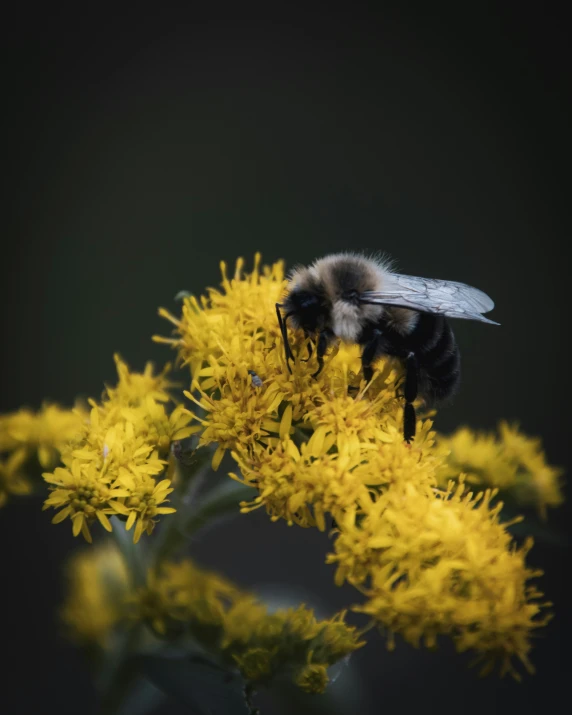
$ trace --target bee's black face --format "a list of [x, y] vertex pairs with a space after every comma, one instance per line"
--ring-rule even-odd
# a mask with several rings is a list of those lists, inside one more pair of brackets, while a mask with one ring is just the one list
[[324, 296], [317, 292], [299, 289], [295, 289], [289, 294], [284, 303], [285, 313], [290, 316], [293, 326], [299, 328], [303, 329], [306, 333], [313, 334], [322, 330], [326, 327], [328, 319], [328, 311], [325, 303]]

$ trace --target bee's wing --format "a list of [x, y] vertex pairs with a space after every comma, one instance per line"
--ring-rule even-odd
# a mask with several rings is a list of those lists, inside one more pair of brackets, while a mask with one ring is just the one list
[[383, 291], [366, 291], [360, 295], [360, 302], [365, 303], [396, 306], [418, 311], [443, 315], [448, 317], [474, 320], [497, 325], [499, 324], [486, 318], [481, 315], [493, 309], [494, 303], [491, 298], [482, 291], [462, 283], [395, 274], [390, 275], [388, 288]]

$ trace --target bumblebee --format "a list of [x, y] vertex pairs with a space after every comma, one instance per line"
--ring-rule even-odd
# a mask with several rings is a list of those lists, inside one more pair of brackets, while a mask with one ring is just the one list
[[387, 261], [349, 253], [341, 253], [320, 258], [309, 266], [296, 268], [290, 276], [287, 294], [282, 302], [275, 305], [284, 343], [288, 370], [293, 356], [288, 340], [287, 323], [315, 339], [318, 368], [314, 377], [322, 371], [326, 350], [336, 339], [360, 345], [363, 376], [368, 381], [372, 379], [374, 362], [384, 354], [401, 360], [405, 369], [404, 391], [404, 438], [408, 443], [415, 437], [416, 417], [413, 403], [419, 395], [429, 407], [444, 402], [454, 395], [460, 382], [460, 353], [448, 318], [468, 319], [498, 325], [482, 315], [493, 309], [494, 303], [484, 292], [462, 283], [403, 275], [393, 272]]

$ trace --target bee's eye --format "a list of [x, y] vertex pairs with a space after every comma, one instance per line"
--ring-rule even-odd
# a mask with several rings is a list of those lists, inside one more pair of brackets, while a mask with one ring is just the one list
[[293, 325], [300, 327], [310, 333], [316, 332], [324, 322], [326, 314], [326, 308], [323, 301], [323, 295], [309, 290], [296, 290], [291, 293], [285, 303], [285, 307], [287, 314], [292, 315]]
[[290, 299], [296, 310], [301, 311], [306, 311], [309, 309], [317, 308], [320, 304], [320, 297], [317, 295], [309, 291], [296, 291], [291, 294]]
[[307, 295], [302, 298], [300, 302], [300, 307], [303, 309], [307, 309], [318, 305], [320, 301], [318, 297], [313, 295]]

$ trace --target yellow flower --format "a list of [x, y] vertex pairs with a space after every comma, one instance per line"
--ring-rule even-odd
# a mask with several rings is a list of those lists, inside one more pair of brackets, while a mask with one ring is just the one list
[[541, 514], [545, 519], [547, 507], [556, 507], [564, 501], [559, 481], [563, 470], [548, 465], [539, 439], [528, 437], [520, 432], [517, 427], [501, 422], [498, 436], [491, 433], [476, 433], [466, 428], [461, 428], [449, 437], [439, 436], [439, 444], [444, 453], [449, 453], [438, 474], [441, 483], [445, 484], [448, 479], [457, 477], [462, 471], [466, 476], [466, 482], [481, 487], [497, 487], [523, 505], [535, 504]]
[[329, 681], [326, 666], [322, 664], [308, 663], [297, 674], [295, 680], [296, 684], [304, 691], [310, 693], [323, 693]]
[[309, 442], [297, 447], [294, 441], [287, 439], [279, 443], [275, 448], [257, 449], [252, 455], [242, 448], [232, 454], [241, 470], [241, 477], [233, 475], [235, 479], [259, 488], [261, 494], [250, 504], [244, 504], [241, 509], [245, 512], [264, 504], [273, 521], [284, 517], [289, 524], [297, 523], [302, 526], [318, 526], [322, 531], [326, 529], [325, 513], [330, 512], [336, 514], [350, 507], [368, 494], [367, 484], [353, 473], [359, 464], [359, 455], [353, 458], [335, 453], [321, 453], [328, 443], [324, 441], [322, 433], [315, 433]]
[[369, 601], [356, 609], [372, 615], [390, 634], [399, 633], [410, 643], [418, 646], [422, 638], [428, 647], [434, 646], [438, 635], [451, 635], [459, 650], [474, 649], [490, 661], [499, 660], [502, 671], [516, 673], [511, 659], [517, 658], [529, 669], [530, 632], [546, 622], [537, 599], [541, 595], [526, 582], [541, 573], [527, 569], [524, 558], [531, 544], [519, 550], [512, 546], [510, 536], [497, 519], [502, 504], [490, 507], [494, 492], [487, 491], [474, 496], [461, 484], [444, 492], [408, 483], [395, 485], [371, 502], [365, 517], [351, 525], [346, 522], [335, 543], [335, 552], [328, 560], [339, 565], [336, 580], [340, 583], [346, 579], [362, 588]]
[[169, 397], [165, 390], [170, 385], [165, 378], [167, 369], [155, 376], [148, 364], [143, 374], [132, 373], [116, 355], [119, 380], [117, 387], [108, 387], [101, 403], [90, 400], [91, 410], [85, 419], [77, 441], [62, 448], [61, 458], [64, 466], [42, 475], [52, 491], [43, 508], [61, 508], [52, 521], [57, 523], [68, 517], [72, 520], [74, 536], [82, 533], [87, 540], [91, 541], [90, 526], [97, 518], [106, 530], [111, 531], [112, 527], [108, 517], [114, 514], [125, 518], [128, 531], [134, 526], [133, 539], [137, 544], [143, 532], [152, 533], [157, 516], [173, 513], [175, 509], [165, 504], [168, 496], [173, 490], [169, 479], [158, 479], [165, 470], [168, 461], [160, 458], [160, 452], [166, 456], [172, 442], [187, 436], [196, 428], [189, 425], [191, 418], [182, 406], [177, 406], [169, 415], [164, 404]]
[[219, 445], [213, 457], [213, 469], [218, 468], [226, 450], [234, 448], [238, 444], [252, 446], [259, 440], [266, 438], [277, 425], [271, 421], [284, 397], [276, 384], [263, 391], [248, 389], [252, 379], [245, 369], [243, 375], [233, 368], [229, 368], [228, 380], [219, 385], [219, 393], [217, 399], [213, 399], [201, 390], [201, 399], [197, 400], [191, 393], [185, 392], [186, 396], [208, 413], [205, 419], [200, 420], [204, 428], [202, 432], [199, 447], [215, 442]]
[[237, 599], [227, 612], [224, 624], [223, 650], [230, 654], [248, 679], [264, 681], [269, 679], [282, 669], [287, 669], [307, 662], [314, 655], [327, 664], [333, 664], [364, 645], [356, 628], [347, 625], [344, 621], [345, 613], [336, 614], [331, 620], [317, 621], [313, 612], [302, 605], [296, 608], [281, 609], [271, 612], [251, 595], [245, 594]]
[[257, 253], [254, 271], [250, 276], [242, 277], [243, 259], [238, 260], [234, 276], [230, 281], [226, 274], [226, 265], [221, 263], [223, 292], [210, 288], [207, 296], [197, 300], [193, 295], [184, 300], [181, 319], [176, 318], [163, 309], [159, 312], [174, 324], [179, 337], [174, 339], [154, 338], [160, 342], [169, 342], [177, 348], [181, 362], [190, 365], [193, 373], [210, 360], [229, 366], [243, 367], [256, 370], [258, 366], [250, 363], [253, 351], [259, 355], [260, 342], [268, 343], [263, 347], [274, 348], [279, 332], [276, 320], [275, 303], [279, 301], [285, 285], [283, 262], [276, 263], [272, 268], [265, 267], [260, 271], [260, 257]]
[[31, 493], [32, 489], [31, 485], [25, 474], [22, 472], [21, 468], [27, 457], [25, 448], [15, 449], [10, 456], [5, 459], [0, 459], [0, 508], [6, 503], [10, 495], [22, 495]]
[[345, 622], [346, 611], [341, 611], [328, 621], [323, 622], [318, 626], [313, 643], [313, 654], [319, 661], [330, 665], [350, 654], [359, 647], [365, 645], [365, 641], [359, 641], [360, 633], [354, 628], [349, 627]]
[[129, 578], [123, 559], [115, 548], [106, 545], [87, 550], [83, 550], [73, 556], [67, 566], [67, 594], [61, 612], [61, 617], [71, 635], [79, 641], [104, 647], [109, 646], [114, 627], [126, 618], [126, 602], [129, 592]]
[[62, 509], [52, 518], [52, 523], [58, 523], [69, 517], [72, 522], [73, 535], [77, 537], [81, 531], [86, 540], [91, 543], [92, 539], [89, 527], [97, 518], [107, 531], [113, 530], [107, 515], [117, 513], [128, 515], [128, 511], [116, 498], [130, 495], [127, 490], [111, 487], [108, 479], [100, 474], [96, 462], [83, 463], [74, 458], [69, 469], [58, 468], [51, 474], [44, 474], [44, 478], [52, 487], [50, 495], [44, 504], [43, 509], [52, 507]]
[[174, 513], [176, 509], [160, 505], [167, 501], [167, 495], [174, 491], [170, 486], [170, 480], [166, 479], [157, 483], [150, 477], [144, 477], [138, 480], [125, 476], [117, 481], [127, 487], [130, 495], [125, 504], [130, 511], [126, 524], [126, 530], [130, 530], [135, 523], [133, 542], [137, 544], [144, 530], [151, 535], [156, 522], [155, 516]]
[[[245, 512], [262, 505], [266, 507], [272, 519], [285, 518], [289, 524], [296, 523], [303, 526], [317, 525], [322, 531], [326, 528], [325, 514], [329, 512], [338, 520], [344, 520], [344, 514], [366, 499], [371, 489], [381, 489], [401, 479], [434, 483], [438, 460], [428, 452], [433, 442], [430, 422], [426, 421], [420, 427], [416, 443], [411, 447], [403, 442], [401, 428], [394, 424], [388, 424], [381, 437], [372, 425], [369, 439], [347, 431], [335, 429], [320, 423], [308, 440], [298, 447], [292, 439], [287, 438], [272, 447], [256, 445], [250, 450], [242, 444], [232, 454], [241, 471], [241, 475], [233, 474], [234, 479], [259, 488], [260, 494], [253, 503], [242, 506]], [[285, 411], [283, 421], [289, 419], [289, 412]], [[280, 429], [284, 434], [290, 430]]]
[[233, 657], [237, 665], [247, 680], [255, 682], [263, 682], [272, 674], [273, 668], [273, 661], [277, 653], [277, 648], [270, 650], [259, 647], [246, 649], [241, 655], [234, 654]]
[[[144, 404], [144, 416], [139, 431], [149, 443], [155, 446], [163, 456], [167, 454], [171, 445], [175, 441], [184, 439], [200, 429], [197, 425], [190, 425], [191, 417], [183, 405], [178, 405], [169, 415], [162, 404], [155, 401], [149, 397]], [[124, 410], [123, 414], [127, 419], [132, 415], [136, 421], [135, 410]]]
[[146, 586], [137, 593], [136, 606], [140, 618], [150, 623], [155, 630], [162, 634], [180, 630], [186, 625], [192, 629], [219, 628], [214, 633], [201, 630], [202, 637], [219, 639], [226, 608], [239, 593], [237, 587], [215, 573], [201, 569], [187, 559], [180, 563], [163, 563], [158, 571], [149, 573]]
[[238, 667], [249, 681], [266, 682], [280, 672], [287, 673], [298, 669], [307, 662], [310, 654], [315, 653], [324, 663], [331, 664], [362, 646], [358, 631], [344, 622], [344, 613], [336, 614], [331, 620], [317, 621], [312, 610], [302, 606], [272, 612], [252, 594], [243, 591], [217, 574], [199, 568], [187, 559], [179, 564], [165, 563], [156, 571], [149, 573], [146, 585], [132, 599], [134, 616], [149, 623], [156, 632], [165, 635], [189, 633], [205, 647], [218, 655], [230, 665]]
[[106, 387], [106, 399], [113, 403], [120, 404], [124, 406], [135, 406], [139, 405], [148, 398], [160, 402], [167, 402], [171, 399], [168, 390], [176, 385], [168, 380], [167, 376], [171, 369], [169, 363], [165, 366], [162, 372], [156, 375], [153, 374], [153, 364], [149, 361], [145, 367], [143, 373], [134, 373], [130, 371], [126, 363], [115, 353], [114, 358], [118, 375], [118, 381], [115, 387]]
[[26, 409], [22, 409], [14, 413], [0, 416], [0, 451], [10, 451], [21, 448], [25, 448], [28, 455], [36, 454], [40, 464], [45, 470], [56, 465], [58, 460], [58, 454], [64, 447], [80, 438], [86, 415], [79, 408], [75, 410], [66, 410], [54, 405], [45, 405], [39, 412], [35, 413]]

